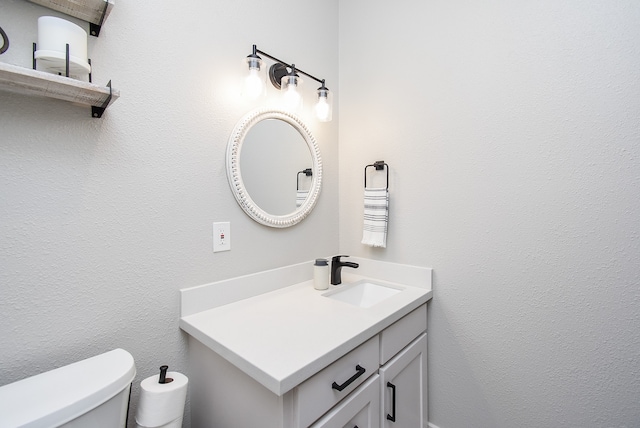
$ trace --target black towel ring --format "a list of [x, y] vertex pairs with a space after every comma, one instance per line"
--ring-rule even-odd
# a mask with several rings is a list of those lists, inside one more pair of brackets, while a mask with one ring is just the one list
[[365, 166], [364, 171], [364, 187], [366, 190], [367, 186], [367, 168], [372, 167], [376, 168], [375, 169], [375, 170], [380, 171], [386, 168], [386, 190], [388, 190], [389, 186], [389, 166], [383, 160], [381, 161], [377, 161], [372, 164]]
[[312, 170], [311, 168], [307, 168], [297, 173], [296, 184], [296, 190], [299, 190], [299, 180], [300, 174], [304, 174], [309, 177], [310, 176], [312, 176]]

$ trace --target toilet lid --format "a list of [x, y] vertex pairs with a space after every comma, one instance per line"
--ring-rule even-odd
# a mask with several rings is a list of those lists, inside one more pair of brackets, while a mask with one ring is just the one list
[[133, 357], [124, 349], [116, 349], [106, 353], [0, 387], [0, 427], [48, 427], [57, 426], [72, 420], [111, 399], [131, 384], [136, 373]]

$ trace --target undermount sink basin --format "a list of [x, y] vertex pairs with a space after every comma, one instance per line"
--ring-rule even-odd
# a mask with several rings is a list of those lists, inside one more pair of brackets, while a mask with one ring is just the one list
[[377, 284], [367, 280], [363, 280], [358, 282], [341, 286], [337, 289], [327, 292], [322, 296], [364, 308], [370, 307], [402, 291], [401, 289], [385, 285]]

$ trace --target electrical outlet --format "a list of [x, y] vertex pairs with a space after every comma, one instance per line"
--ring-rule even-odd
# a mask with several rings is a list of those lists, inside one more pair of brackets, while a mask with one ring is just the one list
[[231, 243], [230, 222], [213, 222], [213, 252], [230, 251], [231, 247]]

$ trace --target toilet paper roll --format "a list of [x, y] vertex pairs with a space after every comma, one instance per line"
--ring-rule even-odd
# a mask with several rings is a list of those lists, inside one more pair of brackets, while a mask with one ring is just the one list
[[183, 374], [176, 372], [168, 372], [166, 376], [173, 379], [171, 383], [159, 384], [159, 375], [155, 375], [144, 379], [141, 383], [141, 389], [140, 398], [135, 418], [138, 425], [144, 427], [159, 427], [169, 423], [183, 416], [188, 384], [188, 378]]

